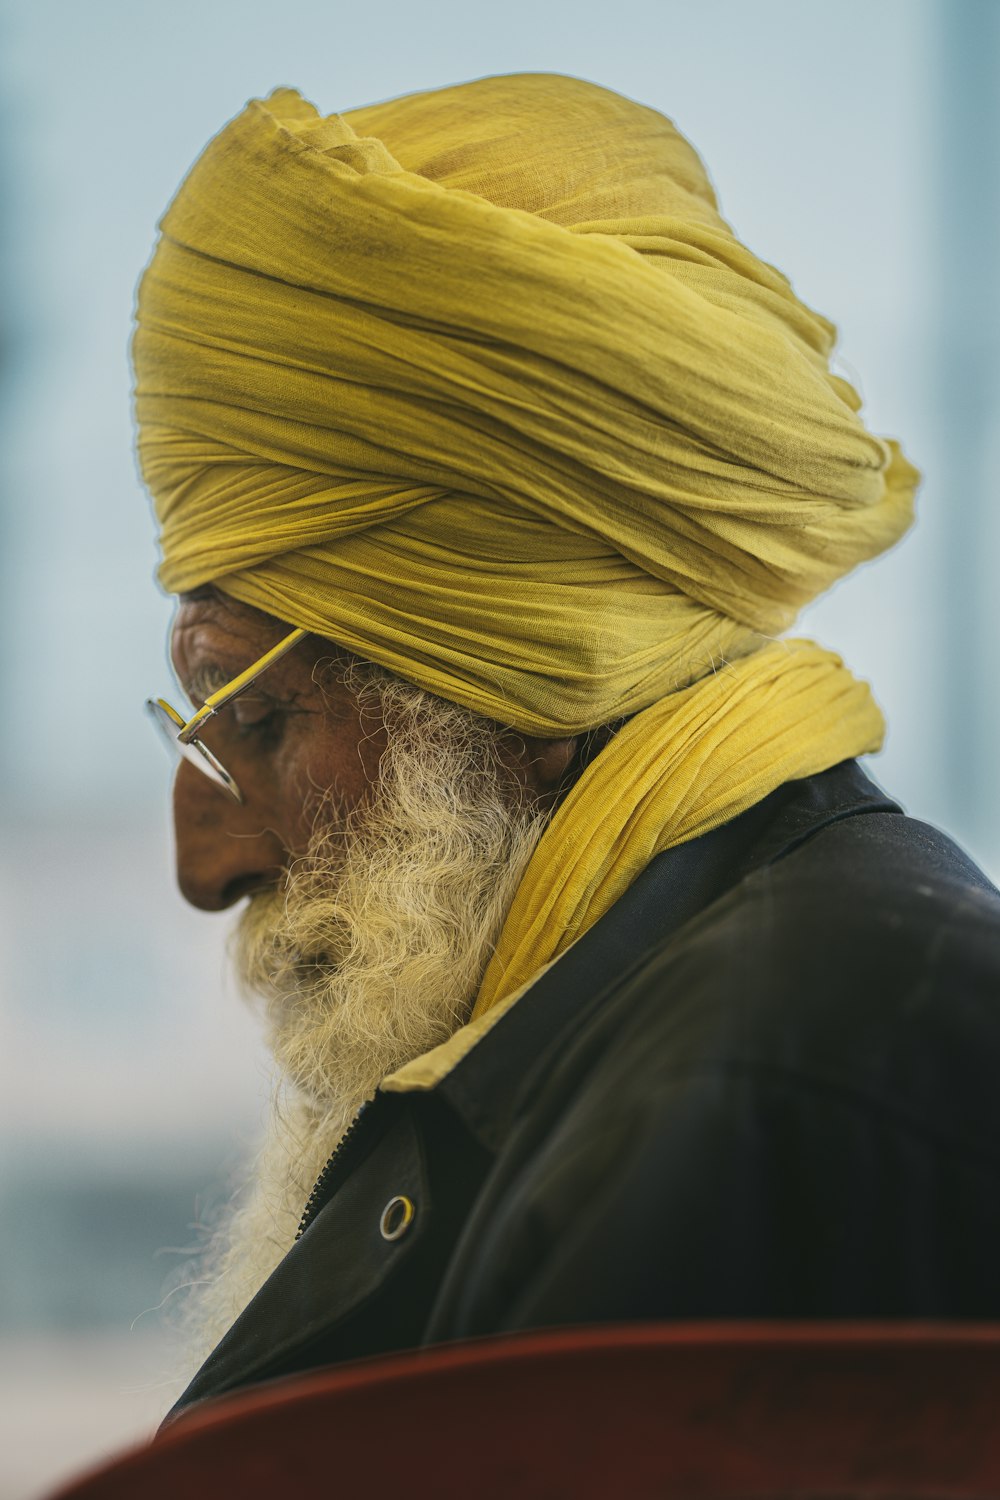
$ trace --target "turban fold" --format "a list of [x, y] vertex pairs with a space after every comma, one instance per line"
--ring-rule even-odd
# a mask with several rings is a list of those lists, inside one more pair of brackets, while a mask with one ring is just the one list
[[430, 689], [530, 733], [572, 733], [630, 713], [787, 628], [807, 599], [899, 537], [909, 519], [915, 473], [893, 446], [866, 432], [853, 390], [827, 370], [834, 329], [796, 299], [786, 279], [743, 247], [721, 219], [699, 158], [665, 117], [600, 88], [567, 77], [535, 75], [495, 78], [326, 118], [289, 89], [249, 105], [204, 151], [163, 220], [160, 242], [142, 282], [134, 347], [140, 461], [162, 525], [162, 584], [176, 592], [212, 582], [237, 598], [336, 641]]
[[894, 542], [909, 524], [917, 475], [897, 446], [866, 431], [855, 391], [828, 368], [836, 330], [731, 233], [696, 153], [663, 115], [590, 84], [557, 75], [496, 77], [324, 118], [291, 89], [251, 103], [209, 145], [176, 195], [140, 289], [134, 351], [140, 463], [161, 524], [162, 584], [179, 593], [207, 584], [379, 663], [430, 690], [528, 733], [562, 736], [635, 714], [558, 812], [518, 896], [480, 1002], [492, 1005], [585, 929], [653, 853], [723, 822], [781, 783], [879, 745], [883, 723], [868, 693], [835, 658], [806, 643], [768, 644], [821, 589]]

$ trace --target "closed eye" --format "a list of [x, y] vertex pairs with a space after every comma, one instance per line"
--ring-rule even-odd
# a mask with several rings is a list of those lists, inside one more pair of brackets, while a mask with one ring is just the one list
[[266, 697], [256, 697], [242, 696], [229, 704], [229, 709], [240, 729], [251, 729], [259, 727], [279, 714], [281, 710], [274, 700]]
[[236, 734], [239, 740], [250, 743], [256, 748], [265, 751], [275, 748], [282, 738], [287, 724], [288, 712], [267, 700], [245, 703], [238, 699], [231, 707]]

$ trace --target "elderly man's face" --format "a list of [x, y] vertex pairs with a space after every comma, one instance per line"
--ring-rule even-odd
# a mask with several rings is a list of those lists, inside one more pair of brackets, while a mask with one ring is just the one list
[[[274, 885], [292, 858], [306, 850], [320, 795], [326, 794], [333, 820], [348, 815], [376, 779], [384, 741], [382, 726], [361, 713], [353, 695], [338, 681], [336, 672], [325, 674], [323, 690], [314, 679], [318, 663], [338, 659], [331, 645], [307, 638], [213, 720], [202, 737], [238, 783], [244, 799], [241, 806], [188, 762], [180, 762], [174, 788], [177, 872], [181, 891], [192, 904], [209, 911], [228, 907], [248, 892]], [[172, 633], [172, 656], [179, 681], [195, 705], [277, 643], [288, 627], [262, 613], [219, 596], [182, 600]]]
[[[240, 805], [187, 761], [181, 761], [173, 788], [178, 882], [184, 897], [203, 910], [222, 910], [251, 892], [276, 885], [291, 860], [305, 852], [321, 805], [328, 820], [339, 825], [364, 799], [377, 780], [386, 738], [382, 721], [363, 709], [335, 670], [323, 673], [320, 688], [317, 669], [323, 663], [347, 663], [331, 644], [308, 637], [209, 723], [203, 738], [238, 783], [244, 801]], [[264, 613], [218, 595], [182, 599], [173, 628], [171, 653], [180, 683], [195, 706], [276, 644], [288, 627]], [[511, 733], [505, 739], [504, 758], [519, 785], [543, 807], [554, 802], [576, 746], [576, 740], [540, 740]]]

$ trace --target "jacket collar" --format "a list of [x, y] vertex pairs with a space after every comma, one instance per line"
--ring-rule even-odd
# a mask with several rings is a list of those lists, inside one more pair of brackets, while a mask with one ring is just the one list
[[467, 1027], [437, 1050], [386, 1079], [384, 1092], [408, 1092], [433, 1088], [451, 1105], [483, 1147], [496, 1153], [509, 1133], [526, 1084], [525, 1059], [540, 1059], [564, 1031], [580, 1025], [582, 1009], [596, 1008], [628, 969], [758, 868], [777, 861], [824, 828], [844, 818], [870, 812], [902, 812], [852, 760], [802, 781], [788, 783], [743, 815], [704, 836], [658, 855], [609, 912], [529, 985], [477, 1026]]

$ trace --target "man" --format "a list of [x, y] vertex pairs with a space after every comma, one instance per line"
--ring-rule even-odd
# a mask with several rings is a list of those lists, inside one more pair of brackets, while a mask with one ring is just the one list
[[162, 582], [181, 597], [171, 649], [194, 712], [153, 706], [183, 760], [174, 788], [179, 883], [190, 901], [212, 911], [248, 898], [236, 944], [244, 979], [263, 995], [283, 1088], [251, 1193], [220, 1240], [194, 1315], [213, 1350], [183, 1401], [297, 1370], [424, 1342], [548, 1324], [687, 1317], [994, 1316], [1000, 1308], [995, 1078], [1000, 990], [1000, 897], [949, 839], [905, 818], [853, 761], [882, 742], [875, 702], [837, 658], [806, 641], [777, 641], [804, 602], [906, 530], [917, 476], [895, 445], [865, 431], [854, 391], [827, 369], [835, 331], [731, 234], [693, 150], [658, 113], [572, 78], [530, 75], [481, 81], [324, 119], [290, 89], [251, 104], [211, 143], [176, 196], [141, 287], [134, 349], [140, 457], [162, 529]]

